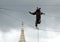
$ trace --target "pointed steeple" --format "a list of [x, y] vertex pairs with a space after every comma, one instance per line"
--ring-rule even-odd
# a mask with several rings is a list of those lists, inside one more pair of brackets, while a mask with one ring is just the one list
[[22, 21], [22, 24], [21, 33], [19, 42], [25, 42], [24, 30], [23, 25], [24, 25]]

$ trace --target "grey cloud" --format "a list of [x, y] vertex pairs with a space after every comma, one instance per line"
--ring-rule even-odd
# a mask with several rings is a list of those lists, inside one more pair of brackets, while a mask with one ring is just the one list
[[[13, 28], [16, 28], [20, 26], [21, 23], [21, 21], [24, 21], [25, 24], [26, 24], [26, 26], [34, 27], [34, 23], [35, 23], [35, 16], [33, 16], [29, 14], [28, 11], [32, 11], [35, 10], [36, 7], [35, 6], [37, 6], [37, 2], [38, 2], [38, 6], [42, 8], [41, 10], [42, 10], [42, 12], [44, 12], [46, 15], [42, 16], [42, 23], [39, 25], [41, 29], [44, 29], [44, 30], [47, 29], [47, 26], [48, 28], [52, 28], [53, 30], [55, 30], [55, 31], [57, 30], [58, 32], [60, 29], [59, 28], [60, 26], [59, 26], [60, 24], [59, 24], [60, 22], [59, 21], [60, 21], [59, 17], [60, 18], [60, 1], [59, 0], [57, 1], [57, 0], [55, 1], [54, 0], [52, 1], [52, 0], [47, 0], [45, 1], [45, 0], [38, 0], [38, 1], [35, 0], [35, 1], [34, 0], [33, 1], [31, 0], [29, 1], [29, 0], [26, 0], [24, 1], [24, 0], [18, 0], [16, 1], [16, 0], [0, 0], [0, 8], [4, 8], [4, 9], [0, 9], [0, 22], [1, 24], [0, 25], [1, 28], [0, 28], [2, 31], [3, 29], [5, 30], [4, 27], [7, 28], [8, 27], [10, 29], [9, 27], [13, 27]], [[59, 2], [58, 2], [59, 1]], [[3, 28], [2, 27], [3, 27]], [[58, 27], [58, 28], [57, 28]], [[56, 29], [55, 29], [56, 28]]]

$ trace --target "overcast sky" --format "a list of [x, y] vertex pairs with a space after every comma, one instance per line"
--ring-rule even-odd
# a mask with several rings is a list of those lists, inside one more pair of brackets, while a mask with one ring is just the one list
[[20, 37], [20, 31], [22, 20], [24, 23], [25, 34], [26, 42], [37, 42], [38, 37], [37, 33], [38, 35], [38, 33], [34, 26], [35, 26], [35, 16], [29, 14], [28, 11], [30, 11], [34, 12], [35, 11], [37, 6], [41, 8], [41, 11], [45, 13], [45, 15], [42, 15], [42, 17], [41, 21], [42, 21], [40, 25], [38, 26], [40, 30], [39, 31], [39, 41], [42, 42], [60, 42], [59, 38], [60, 40], [60, 0], [0, 0], [0, 42], [18, 42]]

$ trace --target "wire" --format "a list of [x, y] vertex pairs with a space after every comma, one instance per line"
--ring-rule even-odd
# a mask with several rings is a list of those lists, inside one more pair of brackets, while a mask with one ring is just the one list
[[39, 42], [39, 28], [37, 28], [37, 42]]
[[38, 42], [39, 42], [39, 28], [38, 30]]
[[50, 17], [60, 18], [60, 17], [48, 15], [44, 15]]
[[3, 15], [6, 15], [15, 19], [19, 21], [22, 21], [16, 17], [6, 14]]

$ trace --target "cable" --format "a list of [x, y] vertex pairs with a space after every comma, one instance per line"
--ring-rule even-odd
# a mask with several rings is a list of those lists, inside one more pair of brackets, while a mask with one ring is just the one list
[[38, 30], [38, 42], [39, 42], [39, 28]]
[[[45, 16], [51, 17], [60, 18], [60, 17], [48, 15]], [[7, 15], [17, 19], [18, 21], [19, 19], [10, 15], [6, 14]]]
[[22, 21], [16, 17], [6, 14], [3, 15], [6, 15], [15, 19], [19, 21]]
[[37, 42], [39, 42], [39, 28], [37, 28]]
[[60, 17], [48, 15], [45, 14], [46, 16], [51, 17], [60, 18]]

